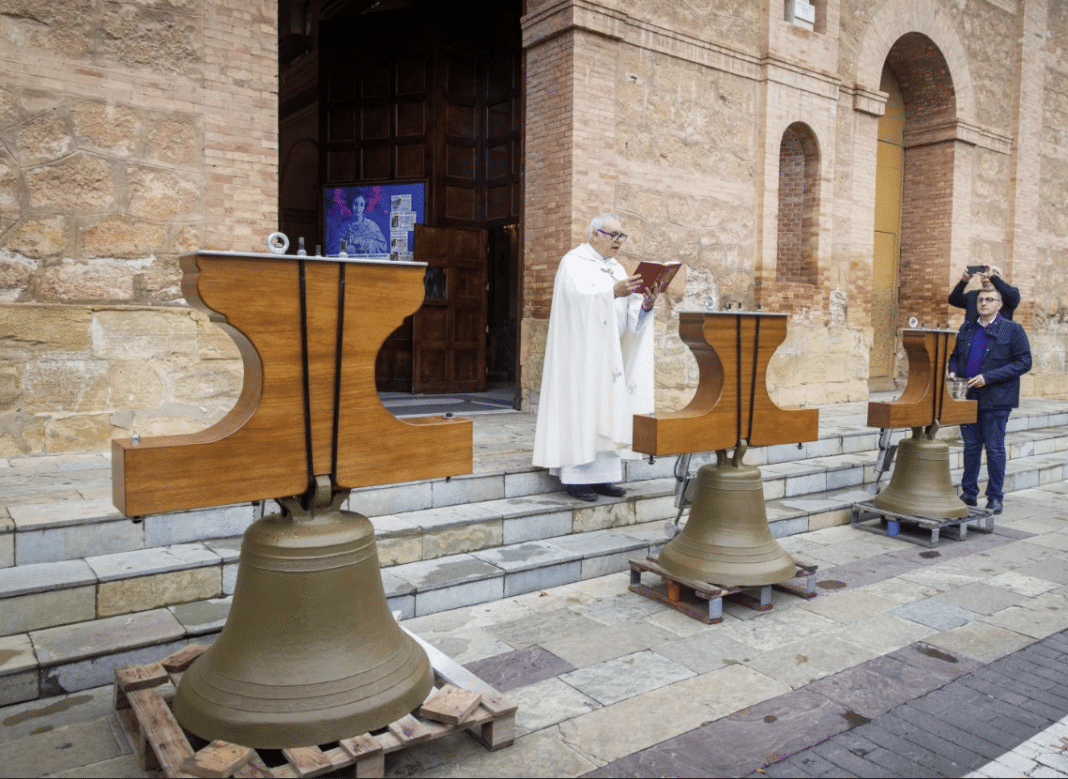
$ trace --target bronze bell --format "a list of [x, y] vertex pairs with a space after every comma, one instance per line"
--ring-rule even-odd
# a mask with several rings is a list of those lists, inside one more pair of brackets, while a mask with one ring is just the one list
[[969, 509], [956, 495], [950, 475], [948, 444], [933, 439], [938, 426], [933, 425], [925, 432], [921, 427], [914, 427], [912, 438], [902, 439], [898, 445], [895, 465], [890, 484], [872, 500], [874, 506], [897, 514], [935, 519], [961, 518], [968, 515]]
[[771, 534], [767, 519], [761, 474], [758, 468], [741, 464], [746, 448], [741, 444], [730, 461], [724, 451], [717, 452], [717, 462], [698, 468], [693, 487], [694, 494], [688, 519], [680, 534], [667, 544], [657, 559], [660, 566], [675, 576], [707, 583], [738, 586], [759, 586], [779, 583], [793, 578], [797, 571], [794, 561]]
[[425, 652], [397, 623], [389, 611], [383, 588], [372, 523], [363, 515], [338, 509], [348, 492], [328, 493], [319, 506], [304, 510], [298, 498], [281, 499], [284, 512], [257, 520], [244, 535], [231, 611], [219, 639], [183, 674], [174, 702], [174, 713], [183, 727], [206, 740], [218, 739], [255, 748], [286, 748], [330, 743], [387, 725], [422, 704], [433, 685], [433, 671]]

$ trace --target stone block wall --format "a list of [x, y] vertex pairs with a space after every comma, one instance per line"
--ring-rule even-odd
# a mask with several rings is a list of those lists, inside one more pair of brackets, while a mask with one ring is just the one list
[[26, 304], [0, 306], [0, 457], [28, 454], [108, 450], [111, 438], [136, 433], [145, 436], [198, 431], [221, 418], [232, 406], [242, 386], [242, 362], [233, 341], [201, 313], [185, 308]]
[[110, 438], [135, 430], [143, 435], [200, 429], [233, 406], [241, 385], [236, 349], [222, 332], [182, 305], [178, 255], [201, 247], [258, 252], [277, 225], [277, 65], [276, 4], [268, 0], [233, 3], [210, 0], [44, 2], [21, 0], [0, 16], [0, 455], [105, 449]]

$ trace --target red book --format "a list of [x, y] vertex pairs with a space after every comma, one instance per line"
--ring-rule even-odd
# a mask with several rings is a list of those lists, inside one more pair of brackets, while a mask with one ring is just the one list
[[642, 260], [633, 275], [642, 276], [642, 285], [638, 292], [641, 294], [648, 290], [657, 288], [661, 291], [665, 290], [682, 266], [678, 261], [664, 263]]

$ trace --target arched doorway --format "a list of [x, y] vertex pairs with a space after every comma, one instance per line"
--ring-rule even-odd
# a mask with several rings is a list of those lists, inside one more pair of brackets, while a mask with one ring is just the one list
[[[447, 291], [423, 309], [463, 306], [463, 315], [425, 316], [413, 324], [412, 317], [390, 337], [379, 356], [376, 380], [379, 391], [472, 392], [471, 380], [484, 389], [486, 381], [515, 382], [521, 273], [519, 230], [522, 201], [523, 53], [521, 32], [522, 0], [475, 0], [461, 7], [429, 0], [279, 0], [281, 141], [283, 166], [287, 166], [294, 146], [285, 137], [314, 124], [319, 156], [314, 170], [301, 166], [318, 193], [316, 236], [323, 236], [323, 191], [329, 187], [367, 187], [386, 184], [417, 184], [424, 187], [424, 226], [484, 234], [481, 250], [457, 259], [465, 267], [436, 267], [452, 260], [435, 256], [434, 271], [447, 281], [428, 286]], [[294, 212], [283, 210], [283, 229], [307, 229]], [[470, 273], [472, 263], [481, 264], [478, 274]]]
[[872, 304], [873, 345], [870, 360], [869, 387], [874, 390], [892, 388], [896, 373], [897, 331], [915, 317], [923, 326], [935, 326], [947, 320], [953, 213], [956, 153], [956, 99], [954, 85], [945, 58], [931, 39], [919, 32], [902, 35], [889, 50], [884, 66], [881, 89], [889, 95], [886, 111], [880, 119], [877, 159]]

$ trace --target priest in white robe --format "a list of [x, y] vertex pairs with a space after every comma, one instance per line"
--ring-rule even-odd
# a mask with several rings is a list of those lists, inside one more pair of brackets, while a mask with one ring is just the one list
[[626, 491], [617, 484], [623, 479], [622, 459], [639, 457], [631, 450], [633, 415], [654, 412], [653, 310], [659, 289], [639, 294], [641, 278], [629, 275], [613, 257], [627, 238], [616, 215], [601, 215], [591, 221], [587, 242], [565, 254], [556, 273], [547, 340], [534, 445], [533, 464], [550, 469], [574, 498], [595, 502], [601, 494], [620, 498]]

